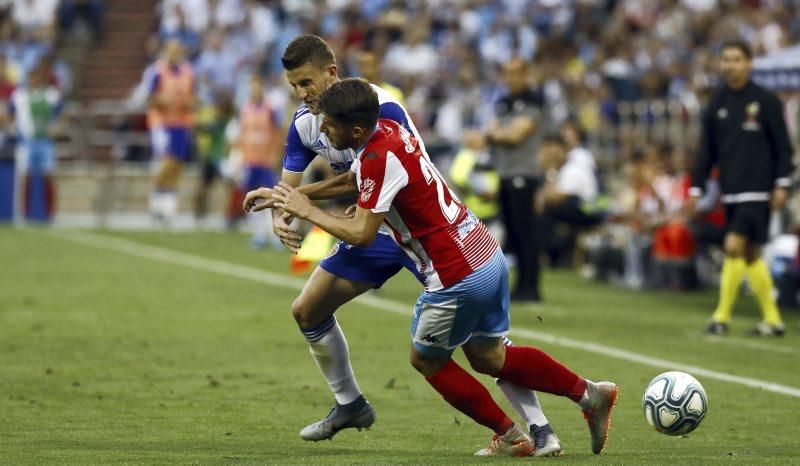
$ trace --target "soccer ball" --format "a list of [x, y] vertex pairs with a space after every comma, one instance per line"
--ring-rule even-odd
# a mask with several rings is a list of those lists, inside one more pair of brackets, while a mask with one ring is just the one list
[[658, 375], [648, 385], [643, 398], [642, 404], [645, 417], [649, 425], [659, 432], [667, 435], [676, 436], [684, 435], [696, 429], [705, 416], [708, 408], [707, 396], [701, 384], [692, 376], [684, 372], [672, 371]]

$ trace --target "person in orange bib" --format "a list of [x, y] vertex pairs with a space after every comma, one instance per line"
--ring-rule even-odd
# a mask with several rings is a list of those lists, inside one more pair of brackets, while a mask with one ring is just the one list
[[[242, 190], [246, 192], [263, 187], [273, 188], [277, 180], [275, 169], [278, 159], [277, 155], [282, 145], [282, 132], [279, 115], [269, 103], [264, 91], [264, 80], [255, 73], [249, 80], [249, 99], [241, 106], [239, 114], [239, 133], [236, 143], [243, 160], [244, 173]], [[277, 236], [272, 235], [271, 215], [259, 215], [255, 213], [248, 213], [248, 220], [252, 233], [251, 248], [262, 249], [271, 241], [276, 249], [282, 250], [283, 248]]]
[[157, 164], [149, 205], [150, 211], [156, 219], [165, 222], [169, 222], [176, 216], [178, 206], [177, 187], [183, 163], [191, 160], [191, 139], [194, 122], [194, 108], [196, 104], [195, 76], [191, 64], [183, 58], [182, 45], [177, 41], [171, 40], [164, 43], [162, 57], [153, 64], [150, 83], [150, 96], [148, 102], [148, 125], [150, 129], [154, 160]]

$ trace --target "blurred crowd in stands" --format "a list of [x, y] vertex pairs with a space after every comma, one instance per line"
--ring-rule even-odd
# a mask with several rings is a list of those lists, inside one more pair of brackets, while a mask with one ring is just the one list
[[[318, 34], [331, 44], [337, 56], [340, 76], [362, 76], [402, 97], [435, 162], [451, 179], [470, 206], [503, 235], [500, 188], [492, 143], [485, 138], [496, 116], [495, 106], [508, 91], [503, 67], [515, 57], [525, 62], [527, 84], [539, 96], [541, 111], [536, 122], [539, 141], [529, 157], [537, 159], [535, 204], [537, 255], [545, 263], [578, 267], [584, 274], [638, 288], [649, 286], [690, 289], [715, 280], [725, 222], [713, 180], [696, 216], [687, 217], [684, 207], [690, 182], [687, 174], [698, 139], [697, 116], [719, 80], [715, 64], [717, 48], [724, 40], [737, 37], [747, 40], [759, 56], [800, 41], [800, 2], [701, 0], [428, 0], [273, 0], [164, 0], [158, 29], [148, 47], [154, 61], [165, 41], [179, 40], [196, 71], [200, 109], [221, 106], [224, 115], [247, 98], [249, 75], [262, 75], [271, 107], [288, 123], [296, 104], [284, 81], [280, 57], [286, 45], [300, 33]], [[794, 137], [797, 132], [796, 95], [788, 94], [784, 98], [795, 111], [788, 122]]]
[[[197, 119], [194, 160], [217, 173], [227, 150], [226, 127], [251, 93], [252, 76], [259, 76], [276, 119], [286, 127], [297, 105], [283, 75], [280, 58], [286, 45], [299, 34], [318, 34], [331, 44], [337, 57], [340, 76], [362, 76], [402, 97], [434, 160], [474, 210], [503, 235], [500, 192], [502, 174], [496, 173], [495, 147], [488, 136], [496, 119], [496, 104], [509, 92], [504, 68], [514, 57], [525, 63], [525, 81], [540, 102], [535, 129], [539, 139], [530, 157], [536, 160], [535, 235], [540, 261], [559, 266], [575, 266], [587, 275], [637, 288], [650, 286], [690, 289], [716, 279], [717, 255], [725, 224], [712, 179], [697, 216], [687, 217], [684, 207], [689, 185], [688, 175], [698, 138], [697, 118], [711, 91], [720, 83], [715, 66], [717, 48], [724, 40], [739, 36], [749, 42], [758, 56], [800, 42], [800, 2], [764, 0], [162, 0], [151, 40], [145, 46], [154, 63], [169, 42], [179, 42], [194, 71], [197, 85]], [[52, 54], [60, 31], [87, 30], [94, 38], [102, 35], [103, 2], [95, 0], [0, 0], [1, 94], [5, 99], [39, 61], [50, 67], [50, 80], [65, 92], [71, 87], [69, 73]], [[149, 93], [151, 66], [127, 103], [132, 111], [145, 109]], [[783, 94], [792, 141], [797, 142], [797, 94]], [[204, 185], [196, 195], [195, 214], [205, 214]], [[142, 156], [132, 149], [122, 155], [133, 160]], [[788, 230], [788, 221], [775, 232]]]

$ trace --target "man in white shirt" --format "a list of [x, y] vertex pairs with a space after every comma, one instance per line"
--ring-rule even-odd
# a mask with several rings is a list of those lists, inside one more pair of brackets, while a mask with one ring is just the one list
[[[537, 209], [541, 211], [542, 219], [543, 237], [547, 245], [546, 249], [552, 260], [557, 261], [563, 251], [568, 251], [574, 240], [574, 233], [576, 229], [588, 228], [599, 224], [603, 221], [603, 214], [597, 208], [597, 201], [599, 197], [599, 185], [595, 162], [590, 151], [577, 144], [570, 148], [565, 139], [558, 135], [550, 135], [544, 139], [539, 154], [540, 160], [547, 173], [546, 181], [537, 203]], [[556, 235], [556, 224], [565, 224], [571, 231], [565, 235]]]

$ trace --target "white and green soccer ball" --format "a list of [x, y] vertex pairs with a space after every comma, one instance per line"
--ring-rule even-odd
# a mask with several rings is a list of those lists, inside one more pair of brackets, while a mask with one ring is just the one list
[[677, 371], [672, 371], [658, 375], [648, 385], [643, 398], [642, 404], [645, 417], [649, 425], [659, 432], [667, 435], [676, 436], [684, 435], [696, 429], [705, 417], [708, 407], [708, 401], [704, 388], [694, 377], [686, 373]]

